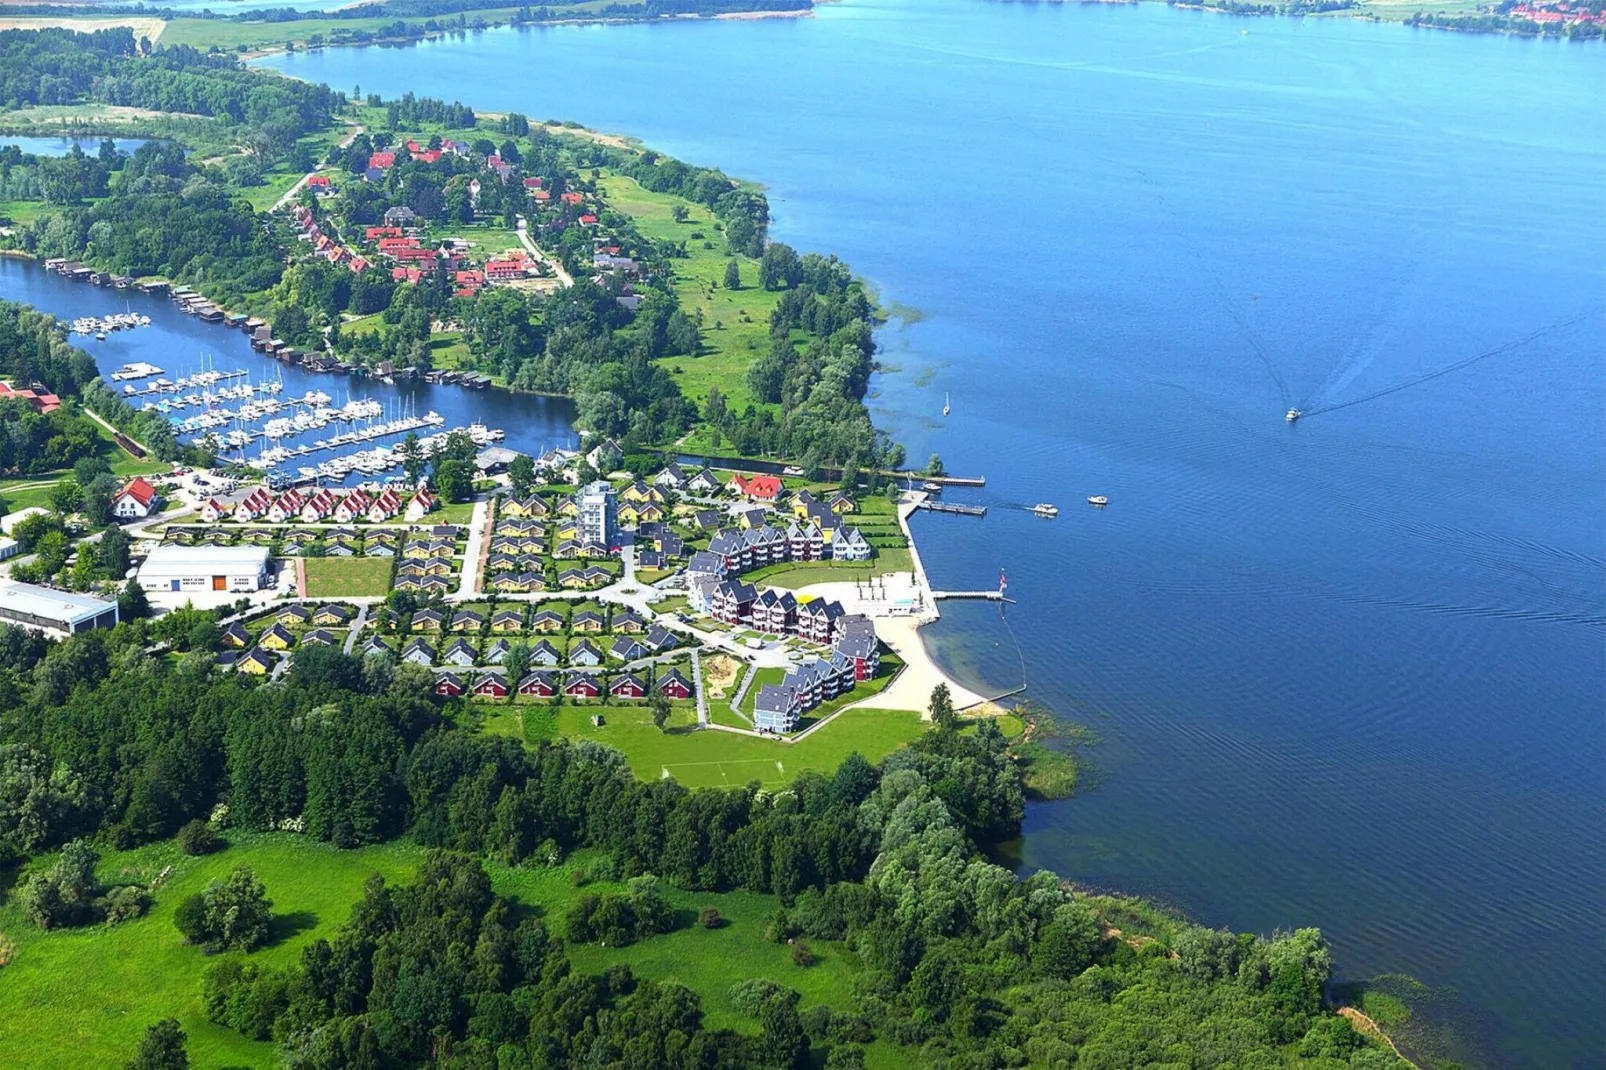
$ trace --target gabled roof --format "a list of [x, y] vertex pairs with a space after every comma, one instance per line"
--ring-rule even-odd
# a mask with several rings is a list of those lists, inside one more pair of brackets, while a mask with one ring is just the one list
[[131, 498], [137, 502], [143, 507], [148, 507], [157, 494], [155, 487], [142, 477], [136, 477], [123, 487], [117, 496], [119, 498]]

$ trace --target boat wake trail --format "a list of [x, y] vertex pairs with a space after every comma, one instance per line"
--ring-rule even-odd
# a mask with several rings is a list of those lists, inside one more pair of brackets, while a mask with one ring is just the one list
[[1291, 404], [1291, 395], [1285, 377], [1250, 322], [1225, 288], [1218, 272], [1207, 260], [1202, 250], [1188, 235], [1183, 216], [1169, 201], [1160, 185], [1153, 180], [1144, 169], [1106, 154], [1094, 152], [1090, 155], [1136, 174], [1155, 199], [1172, 224], [1172, 232], [1193, 259], [1201, 275], [1207, 280], [1219, 299], [1222, 309], [1240, 330], [1278, 390], [1281, 405], [1287, 409]]
[[1349, 400], [1301, 411], [1300, 418], [1332, 412], [1369, 402], [1417, 386], [1453, 373], [1480, 362], [1521, 348], [1550, 335], [1574, 326], [1606, 311], [1605, 305], [1537, 329], [1523, 336], [1498, 346], [1459, 360], [1449, 365], [1386, 388]]

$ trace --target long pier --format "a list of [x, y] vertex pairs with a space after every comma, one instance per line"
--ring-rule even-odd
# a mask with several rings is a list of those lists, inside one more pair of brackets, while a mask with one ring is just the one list
[[984, 517], [987, 512], [987, 506], [968, 505], [940, 502], [925, 499], [916, 503], [915, 508], [938, 512], [980, 517]]
[[950, 591], [932, 590], [931, 595], [934, 600], [982, 600], [998, 602], [1007, 602], [1013, 604], [1015, 600], [1005, 596], [1001, 590], [965, 591]]

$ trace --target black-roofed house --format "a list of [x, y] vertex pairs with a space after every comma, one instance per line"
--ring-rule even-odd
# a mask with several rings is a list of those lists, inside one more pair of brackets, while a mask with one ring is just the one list
[[604, 659], [603, 653], [599, 647], [589, 639], [582, 639], [571, 647], [568, 653], [568, 660], [571, 664], [592, 667], [600, 665]]
[[600, 697], [602, 693], [602, 687], [599, 675], [593, 672], [570, 672], [565, 678], [563, 692], [566, 696], [577, 698], [593, 698]]
[[558, 686], [555, 677], [550, 672], [540, 671], [532, 671], [519, 681], [518, 690], [521, 695], [545, 698], [553, 697], [557, 694]]
[[400, 660], [423, 666], [432, 665], [436, 659], [436, 652], [434, 648], [428, 641], [421, 638], [413, 638], [404, 646]]
[[879, 668], [879, 650], [877, 641], [873, 635], [852, 634], [843, 636], [837, 639], [833, 649], [853, 663], [855, 680], [866, 680], [874, 677]]
[[448, 671], [437, 674], [434, 681], [433, 690], [435, 694], [448, 697], [460, 696], [464, 690], [464, 685], [461, 678], [455, 672]]
[[739, 580], [727, 579], [719, 584], [714, 593], [712, 611], [716, 619], [732, 625], [741, 623], [750, 616], [752, 607], [759, 594], [754, 587]]
[[673, 699], [690, 699], [693, 695], [693, 685], [677, 668], [672, 668], [659, 674], [655, 682], [656, 689], [667, 697]]
[[645, 680], [638, 674], [631, 671], [614, 676], [609, 684], [609, 695], [620, 698], [640, 698], [645, 697], [647, 690]]
[[678, 637], [672, 632], [658, 624], [653, 624], [646, 632], [643, 641], [653, 652], [658, 653], [671, 649], [678, 645], [679, 641]]
[[611, 626], [613, 631], [623, 633], [640, 633], [646, 630], [646, 623], [643, 618], [632, 610], [625, 610], [612, 615]]
[[618, 635], [611, 645], [609, 652], [611, 656], [621, 661], [631, 662], [646, 657], [650, 652], [646, 646], [636, 637], [629, 635]]
[[335, 635], [324, 628], [316, 628], [305, 634], [301, 640], [303, 646], [308, 645], [331, 646], [337, 642]]
[[440, 660], [444, 663], [464, 667], [472, 666], [475, 662], [477, 657], [475, 647], [465, 639], [457, 638], [445, 647], [441, 654]]
[[479, 674], [472, 687], [473, 694], [479, 697], [500, 699], [506, 697], [510, 693], [506, 675], [499, 671], [491, 670]]
[[800, 699], [796, 692], [783, 684], [764, 684], [755, 699], [753, 723], [758, 729], [781, 733], [796, 731], [803, 711]]
[[543, 638], [530, 647], [530, 663], [537, 666], [554, 667], [562, 661], [562, 655], [555, 645], [548, 640]]

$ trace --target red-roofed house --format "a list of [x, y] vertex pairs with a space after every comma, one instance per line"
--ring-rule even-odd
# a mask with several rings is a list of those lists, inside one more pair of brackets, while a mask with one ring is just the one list
[[739, 493], [753, 500], [774, 501], [779, 497], [782, 489], [782, 482], [779, 477], [768, 475], [759, 475], [748, 477], [738, 474], [731, 480], [731, 485], [737, 489]]
[[440, 150], [426, 150], [425, 152], [414, 152], [414, 158], [427, 163], [434, 163], [439, 161], [443, 155]]
[[596, 225], [598, 222], [598, 217], [590, 213], [579, 216], [579, 222], [583, 225]]
[[519, 278], [525, 276], [525, 265], [521, 260], [504, 259], [487, 261], [484, 267], [485, 278], [493, 280]]
[[384, 255], [394, 255], [401, 250], [421, 247], [419, 239], [412, 237], [392, 237], [379, 239], [379, 252]]
[[583, 195], [578, 192], [564, 192], [561, 196], [562, 203], [570, 205], [580, 205], [583, 201]]
[[368, 261], [363, 256], [357, 256], [352, 258], [348, 266], [353, 273], [360, 273], [365, 270], [370, 266]]
[[395, 153], [390, 151], [377, 152], [370, 155], [367, 166], [371, 168], [387, 169], [395, 165]]
[[24, 401], [37, 412], [47, 414], [60, 408], [60, 399], [56, 394], [28, 389], [15, 389], [8, 383], [0, 382], [0, 398], [13, 398]]
[[544, 180], [540, 177], [527, 177], [523, 179], [523, 184], [526, 189], [532, 190], [541, 188]]
[[315, 174], [308, 177], [306, 185], [310, 188], [327, 190], [330, 186], [330, 180], [328, 176]]
[[544, 189], [537, 189], [532, 192], [532, 196], [538, 204], [544, 204], [550, 202], [551, 198], [551, 193]]
[[160, 506], [160, 498], [154, 486], [142, 477], [137, 477], [122, 488], [113, 500], [112, 514], [120, 519], [138, 519], [147, 517]]
[[401, 227], [385, 226], [366, 227], [364, 239], [370, 242], [388, 238], [400, 238], [404, 236]]
[[393, 281], [416, 284], [422, 280], [423, 273], [420, 269], [398, 266], [393, 268], [391, 276]]

